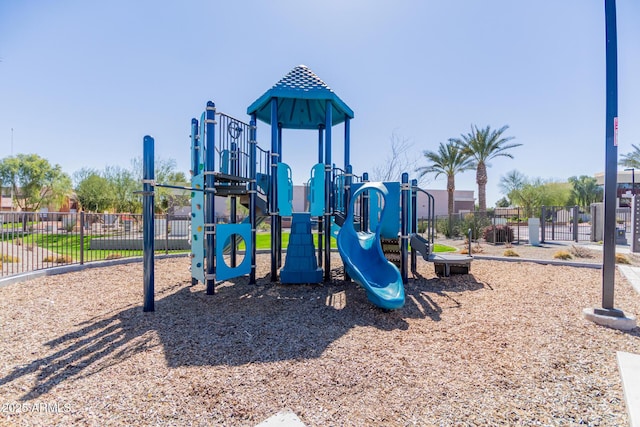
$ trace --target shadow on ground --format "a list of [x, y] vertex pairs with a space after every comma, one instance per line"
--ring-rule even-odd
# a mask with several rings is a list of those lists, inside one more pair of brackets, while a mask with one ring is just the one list
[[268, 278], [259, 279], [257, 285], [251, 286], [245, 277], [220, 285], [215, 296], [206, 296], [203, 285], [193, 286], [186, 282], [177, 284], [156, 297], [156, 312], [144, 314], [140, 306], [131, 306], [98, 316], [77, 325], [78, 329], [44, 344], [54, 353], [17, 367], [0, 381], [0, 387], [26, 375], [36, 374], [36, 379], [31, 389], [23, 396], [23, 400], [34, 399], [66, 380], [94, 374], [129, 357], [157, 346], [157, 336], [169, 367], [194, 366], [238, 365], [320, 357], [329, 345], [355, 327], [373, 327], [382, 331], [405, 330], [410, 326], [406, 319], [419, 318], [439, 320], [443, 310], [435, 301], [444, 297], [452, 302], [447, 307], [459, 307], [460, 303], [451, 295], [457, 292], [474, 291], [485, 287], [470, 274], [448, 279], [416, 277], [406, 287], [406, 303], [404, 308], [389, 312], [374, 307], [367, 301], [365, 291], [355, 284], [338, 280], [322, 285], [283, 285], [270, 283]]

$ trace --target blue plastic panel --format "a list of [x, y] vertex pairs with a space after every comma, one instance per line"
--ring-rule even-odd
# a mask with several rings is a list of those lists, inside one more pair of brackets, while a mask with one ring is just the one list
[[380, 233], [383, 238], [397, 238], [400, 230], [400, 182], [385, 182], [383, 183], [386, 188], [388, 193], [385, 197], [385, 213], [382, 224]]
[[291, 169], [286, 163], [278, 163], [277, 166], [278, 191], [277, 192], [279, 216], [291, 216], [293, 209], [293, 186]]
[[[252, 251], [251, 240], [251, 225], [248, 223], [240, 224], [220, 224], [216, 225], [216, 239], [218, 244], [216, 246], [216, 274], [215, 279], [219, 281], [242, 276], [250, 273], [251, 265], [251, 255]], [[234, 234], [241, 236], [245, 243], [245, 255], [243, 260], [237, 267], [233, 268], [228, 266], [224, 258], [224, 250], [225, 242]]]
[[321, 216], [324, 214], [325, 202], [325, 184], [324, 179], [325, 177], [324, 164], [318, 163], [313, 166], [311, 171], [309, 199], [310, 205], [310, 212], [311, 216]]

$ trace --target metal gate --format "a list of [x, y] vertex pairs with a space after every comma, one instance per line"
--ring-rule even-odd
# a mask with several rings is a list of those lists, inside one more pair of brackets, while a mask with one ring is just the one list
[[541, 212], [540, 225], [541, 243], [548, 241], [591, 241], [591, 230], [590, 215], [576, 206], [569, 207], [557, 206], [542, 206]]

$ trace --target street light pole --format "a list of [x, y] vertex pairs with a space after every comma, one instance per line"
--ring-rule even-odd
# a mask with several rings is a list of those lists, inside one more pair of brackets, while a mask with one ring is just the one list
[[[11, 207], [10, 205], [10, 210], [13, 214], [14, 206], [14, 185], [13, 180], [12, 178], [12, 182], [10, 184], [10, 201]], [[11, 128], [11, 157], [13, 157], [13, 148], [14, 134], [14, 130], [15, 129]], [[13, 178], [15, 179], [16, 178], [12, 177]]]
[[634, 195], [636, 194], [635, 189], [635, 168], [626, 168], [628, 169], [624, 169], [624, 171], [631, 171], [632, 173], [632, 195]]
[[632, 316], [627, 317], [623, 311], [615, 308], [614, 303], [616, 231], [617, 163], [618, 143], [617, 138], [618, 116], [617, 47], [616, 16], [615, 0], [605, 0], [606, 68], [606, 114], [605, 137], [604, 223], [603, 244], [602, 293], [601, 307], [585, 309], [583, 313], [586, 318], [596, 323], [617, 329], [630, 330], [636, 327], [636, 318]]

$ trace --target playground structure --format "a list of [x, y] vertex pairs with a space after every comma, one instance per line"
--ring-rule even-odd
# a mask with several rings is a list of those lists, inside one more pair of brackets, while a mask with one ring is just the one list
[[[434, 225], [434, 199], [404, 172], [401, 182], [369, 183], [367, 174], [354, 175], [350, 161], [350, 122], [354, 113], [323, 81], [303, 64], [295, 68], [248, 107], [249, 124], [218, 111], [210, 100], [199, 120], [191, 120], [191, 187], [177, 187], [154, 182], [154, 139], [148, 135], [144, 139], [143, 163], [144, 277], [144, 311], [153, 311], [153, 226], [154, 186], [191, 190], [191, 267], [192, 283], [204, 282], [207, 294], [214, 294], [216, 282], [248, 275], [250, 284], [256, 284], [256, 232], [258, 224], [266, 220], [270, 225], [270, 281], [285, 283], [320, 283], [331, 279], [331, 237], [336, 238], [339, 252], [345, 267], [345, 280], [353, 279], [365, 289], [369, 300], [382, 309], [398, 309], [404, 305], [404, 285], [408, 280], [409, 260], [414, 274], [418, 252], [426, 260], [434, 263], [437, 274], [468, 273], [472, 256], [437, 255], [433, 253]], [[292, 212], [293, 186], [291, 169], [283, 160], [283, 129], [304, 129], [318, 131], [318, 163], [311, 168], [308, 190], [308, 212]], [[339, 169], [332, 163], [333, 127], [344, 123], [344, 167]], [[425, 237], [417, 233], [417, 192], [424, 192], [428, 198]], [[230, 223], [219, 223], [215, 216], [215, 196], [229, 197]], [[271, 150], [259, 148], [257, 141], [257, 119], [270, 125]], [[292, 217], [291, 232], [284, 266], [282, 266], [282, 217]], [[248, 208], [249, 216], [238, 223], [237, 202]], [[311, 217], [317, 220], [318, 245], [314, 247]], [[242, 242], [245, 248], [243, 255], [238, 248]]]

